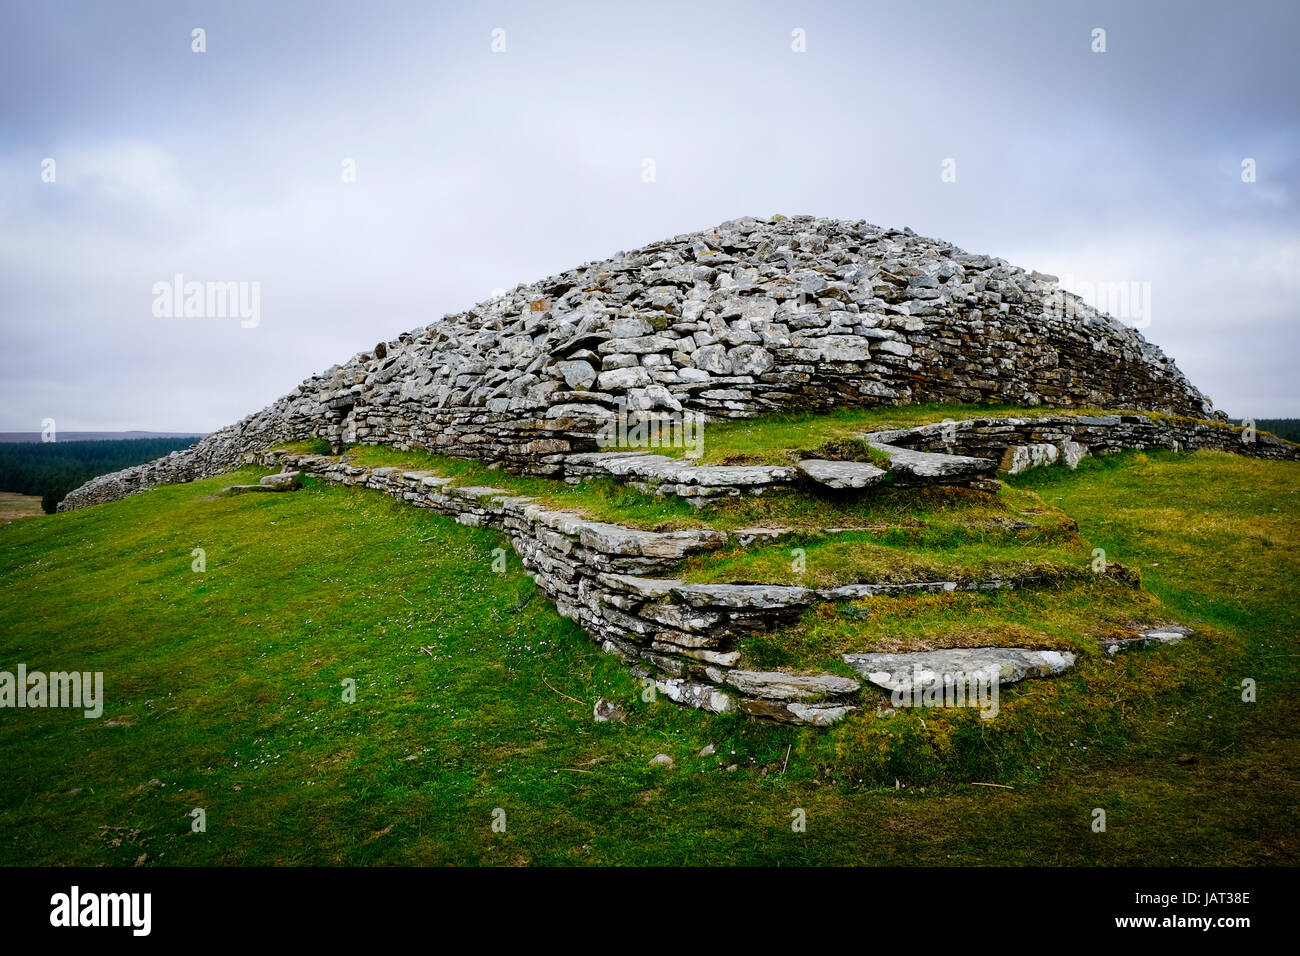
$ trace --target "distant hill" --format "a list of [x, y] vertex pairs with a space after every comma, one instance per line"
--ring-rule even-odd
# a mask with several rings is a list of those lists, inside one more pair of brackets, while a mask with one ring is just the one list
[[[161, 432], [132, 430], [115, 432], [109, 431], [57, 432], [57, 442], [126, 440], [145, 439], [202, 438], [206, 433], [195, 432]], [[11, 443], [30, 443], [42, 441], [42, 434], [38, 432], [0, 432], [0, 444]]]
[[155, 433], [126, 432], [122, 433], [81, 433], [116, 435], [108, 440], [74, 440], [75, 433], [63, 433], [56, 442], [41, 442], [37, 432], [34, 439], [10, 437], [29, 433], [7, 433], [0, 442], [0, 491], [41, 496], [43, 509], [50, 514], [68, 492], [94, 477], [153, 460], [190, 446], [202, 436], [195, 435], [159, 435]]

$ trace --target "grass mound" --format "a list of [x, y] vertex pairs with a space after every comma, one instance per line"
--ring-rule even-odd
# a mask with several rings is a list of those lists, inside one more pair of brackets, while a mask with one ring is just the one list
[[[107, 702], [98, 721], [69, 710], [0, 710], [0, 864], [426, 864], [1297, 863], [1295, 574], [1300, 567], [1300, 467], [1209, 453], [1124, 455], [1019, 476], [990, 509], [1043, 510], [1033, 528], [960, 529], [969, 515], [950, 501], [917, 520], [899, 500], [875, 508], [859, 543], [964, 558], [1019, 542], [1084, 558], [1086, 544], [1141, 572], [1144, 590], [1087, 580], [1022, 593], [947, 595], [810, 610], [801, 627], [746, 649], [757, 660], [833, 661], [837, 651], [1022, 640], [1032, 632], [1081, 655], [1066, 675], [1004, 689], [998, 718], [982, 721], [974, 711], [861, 712], [824, 731], [698, 713], [643, 698], [640, 683], [541, 597], [501, 536], [402, 505], [377, 493], [310, 482], [295, 493], [215, 498], [221, 485], [257, 480], [258, 470], [150, 492], [117, 503], [0, 526], [0, 669], [104, 671]], [[1108, 657], [1091, 646], [1098, 633], [1134, 617], [1182, 620], [1198, 632], [1182, 644]], [[590, 711], [599, 696], [618, 700], [628, 712], [624, 721], [596, 725]], [[1093, 807], [1108, 808], [1108, 833], [1090, 831]], [[807, 833], [791, 832], [791, 809], [807, 811]], [[192, 832], [194, 808], [205, 809], [207, 832]], [[1242, 702], [1242, 681], [1255, 682], [1257, 702]], [[507, 548], [506, 571], [492, 570], [497, 548]], [[344, 681], [356, 681], [356, 702], [344, 701]], [[492, 829], [495, 810], [505, 811], [506, 832]], [[676, 766], [649, 766], [663, 752]]]

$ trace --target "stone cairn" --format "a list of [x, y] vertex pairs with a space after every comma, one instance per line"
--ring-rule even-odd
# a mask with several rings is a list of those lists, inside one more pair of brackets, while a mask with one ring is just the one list
[[[94, 479], [68, 495], [60, 511], [110, 501], [162, 484], [215, 476], [252, 462], [279, 465], [282, 474], [231, 492], [296, 488], [299, 474], [372, 489], [508, 535], [526, 567], [560, 610], [675, 701], [717, 712], [738, 708], [753, 716], [812, 725], [830, 724], [860, 706], [865, 683], [896, 691], [915, 668], [980, 664], [1004, 683], [1061, 672], [1074, 664], [1073, 654], [1015, 648], [981, 648], [916, 655], [845, 654], [845, 664], [861, 677], [743, 670], [735, 644], [740, 635], [789, 623], [813, 603], [904, 592], [1025, 586], [1029, 580], [867, 582], [826, 590], [766, 585], [688, 584], [671, 575], [691, 553], [781, 536], [782, 529], [648, 531], [592, 521], [492, 487], [466, 488], [432, 472], [361, 468], [333, 455], [293, 455], [273, 450], [289, 442], [323, 437], [336, 449], [357, 441], [473, 458], [571, 482], [607, 475], [651, 493], [679, 495], [696, 504], [797, 485], [821, 493], [861, 493], [886, 479], [893, 485], [955, 484], [991, 490], [994, 474], [1128, 448], [1208, 448], [1296, 460], [1300, 447], [1263, 435], [1246, 443], [1166, 356], [1139, 334], [1057, 288], [1055, 279], [904, 231], [822, 218], [736, 219], [541, 280], [378, 346], [307, 380], [266, 409], [163, 459]], [[641, 450], [604, 450], [605, 438], [630, 422], [664, 424], [748, 417], [781, 410], [929, 402], [1106, 407], [1145, 410], [1148, 414], [981, 418], [862, 435], [882, 456], [873, 463], [807, 459], [790, 465], [706, 466]], [[1165, 625], [1113, 641], [1107, 652], [1181, 640], [1188, 629]]]
[[307, 380], [269, 407], [161, 460], [93, 480], [64, 499], [67, 509], [119, 498], [155, 484], [219, 475], [275, 443], [313, 438], [415, 447], [506, 464], [534, 474], [559, 474], [568, 455], [598, 450], [598, 435], [620, 414], [669, 420], [689, 412], [713, 419], [745, 417], [784, 409], [939, 402], [1127, 408], [1209, 418], [1213, 406], [1162, 352], [1140, 334], [1059, 289], [1053, 277], [1019, 269], [990, 256], [969, 254], [949, 243], [862, 223], [805, 217], [741, 218], [546, 278], [387, 342]]

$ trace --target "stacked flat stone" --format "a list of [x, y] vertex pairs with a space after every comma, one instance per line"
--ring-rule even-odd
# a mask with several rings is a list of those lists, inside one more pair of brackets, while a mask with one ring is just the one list
[[536, 282], [378, 345], [307, 380], [268, 408], [162, 460], [93, 480], [67, 497], [66, 509], [112, 500], [157, 484], [217, 475], [276, 443], [314, 438], [416, 447], [493, 461], [537, 474], [559, 474], [569, 454], [599, 451], [598, 435], [617, 416], [669, 419], [689, 413], [715, 418], [747, 417], [780, 409], [935, 402], [1132, 408], [1208, 417], [1213, 406], [1161, 351], [1133, 330], [1060, 290], [1053, 278], [1013, 267], [1001, 259], [967, 253], [949, 243], [864, 223], [805, 217], [743, 218], [657, 243]]
[[1256, 433], [1221, 422], [1155, 415], [1134, 414], [1078, 415], [1027, 417], [981, 417], [871, 433], [862, 437], [879, 448], [889, 444], [919, 451], [973, 456], [998, 461], [1000, 471], [1014, 474], [1036, 466], [1061, 462], [1073, 468], [1084, 455], [1103, 455], [1129, 449], [1204, 450], [1223, 451], [1272, 460], [1297, 460], [1300, 456], [1300, 446], [1266, 434]]
[[[1015, 578], [997, 577], [964, 581], [866, 582], [819, 589], [773, 584], [689, 583], [671, 576], [687, 557], [733, 545], [780, 537], [781, 529], [742, 529], [730, 532], [705, 527], [660, 533], [595, 520], [541, 505], [533, 498], [486, 486], [459, 487], [450, 479], [426, 470], [409, 471], [394, 467], [366, 468], [332, 456], [284, 454], [272, 451], [261, 457], [262, 463], [277, 464], [339, 484], [377, 490], [412, 505], [435, 510], [465, 525], [489, 527], [505, 532], [523, 564], [560, 613], [578, 623], [606, 651], [627, 662], [638, 675], [653, 678], [660, 691], [675, 702], [719, 713], [737, 709], [748, 715], [790, 723], [826, 726], [856, 709], [862, 685], [858, 678], [742, 669], [738, 637], [792, 624], [813, 604], [924, 593], [1000, 590], [1058, 580], [1063, 570], [1023, 570]], [[1135, 586], [1133, 577], [1113, 561], [1105, 572], [1120, 585]], [[1072, 573], [1090, 578], [1088, 565], [1081, 563]]]

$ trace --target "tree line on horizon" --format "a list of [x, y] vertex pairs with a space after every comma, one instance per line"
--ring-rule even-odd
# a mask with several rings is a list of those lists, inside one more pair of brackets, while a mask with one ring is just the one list
[[0, 443], [0, 491], [41, 497], [43, 511], [54, 513], [60, 501], [71, 491], [92, 478], [156, 459], [194, 444], [200, 436], [169, 438], [143, 438], [73, 441]]
[[1255, 425], [1258, 430], [1265, 431], [1285, 440], [1293, 442], [1300, 443], [1300, 419], [1291, 418], [1283, 419], [1255, 419]]

